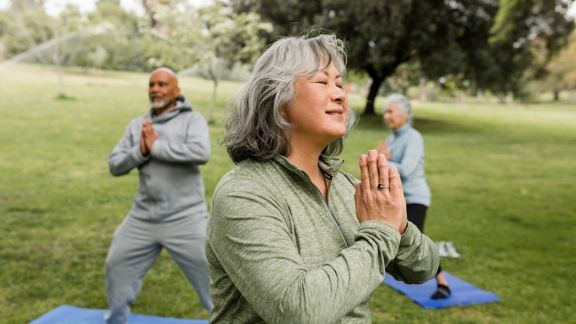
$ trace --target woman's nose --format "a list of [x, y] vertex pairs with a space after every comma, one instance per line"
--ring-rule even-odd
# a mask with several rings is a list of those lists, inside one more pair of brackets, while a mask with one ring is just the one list
[[334, 90], [332, 96], [333, 96], [333, 100], [339, 103], [343, 103], [346, 98], [347, 93], [346, 92], [343, 88], [338, 86], [334, 86]]

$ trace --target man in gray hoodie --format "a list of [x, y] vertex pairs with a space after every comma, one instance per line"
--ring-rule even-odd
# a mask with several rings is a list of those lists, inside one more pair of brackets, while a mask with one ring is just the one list
[[208, 213], [204, 198], [204, 187], [199, 165], [207, 163], [210, 156], [209, 130], [205, 119], [197, 112], [193, 111], [191, 106], [180, 93], [176, 74], [168, 68], [159, 68], [152, 72], [149, 82], [148, 94], [152, 108], [147, 115], [136, 118], [130, 122], [123, 137], [113, 150], [108, 161], [110, 173], [115, 176], [125, 175], [135, 168], [139, 170], [139, 188], [130, 211], [114, 234], [106, 261], [106, 291], [110, 310], [106, 316], [107, 323], [126, 323], [130, 305], [140, 292], [141, 280], [157, 258], [163, 248], [167, 249], [194, 288], [201, 302], [208, 311], [213, 308], [208, 289], [210, 280], [205, 252], [205, 230]]

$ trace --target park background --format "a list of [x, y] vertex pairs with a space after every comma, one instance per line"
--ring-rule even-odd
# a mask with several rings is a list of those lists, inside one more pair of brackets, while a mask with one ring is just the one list
[[[345, 170], [358, 176], [357, 157], [373, 147], [388, 134], [382, 122], [383, 95], [402, 91], [413, 99], [416, 128], [424, 135], [426, 147], [426, 173], [434, 197], [425, 229], [435, 241], [453, 241], [462, 257], [442, 261], [445, 270], [480, 287], [497, 293], [503, 299], [498, 303], [440, 310], [425, 310], [383, 284], [370, 300], [374, 323], [575, 323], [576, 209], [576, 45], [573, 2], [558, 0], [396, 1], [362, 1], [362, 5], [337, 1], [90, 1], [78, 6], [60, 1], [14, 0], [0, 2], [0, 224], [0, 323], [25, 323], [62, 304], [91, 308], [106, 308], [103, 265], [112, 234], [130, 207], [137, 184], [136, 172], [116, 179], [108, 174], [107, 158], [131, 119], [148, 111], [147, 80], [152, 68], [164, 65], [179, 71], [182, 90], [196, 109], [209, 119], [213, 153], [211, 161], [202, 168], [208, 201], [219, 178], [234, 166], [219, 143], [224, 131], [224, 117], [256, 56], [279, 35], [298, 34], [315, 24], [346, 39], [349, 71], [347, 79], [351, 103], [361, 121], [346, 139], [343, 155]], [[185, 318], [207, 318], [207, 314], [175, 263], [163, 254], [144, 280], [144, 288], [131, 309], [136, 313]]]

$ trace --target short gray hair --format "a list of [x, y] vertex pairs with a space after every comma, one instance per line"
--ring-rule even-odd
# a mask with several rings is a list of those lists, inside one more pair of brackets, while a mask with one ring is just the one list
[[[258, 160], [266, 160], [278, 155], [288, 155], [290, 144], [287, 130], [293, 126], [282, 116], [281, 111], [294, 97], [294, 85], [297, 78], [302, 75], [313, 75], [331, 62], [344, 78], [346, 59], [343, 42], [334, 35], [320, 35], [314, 37], [304, 36], [283, 38], [273, 43], [258, 59], [251, 75], [239, 93], [236, 103], [226, 121], [226, 131], [223, 142], [232, 160], [237, 163], [247, 158]], [[343, 147], [343, 138], [338, 138], [324, 149], [323, 154], [333, 156], [340, 154]], [[355, 121], [354, 113], [348, 108], [347, 129], [350, 130]]]
[[407, 118], [406, 123], [412, 124], [412, 108], [410, 103], [407, 97], [401, 94], [395, 93], [388, 96], [385, 101], [384, 106], [385, 109], [392, 102], [394, 102], [397, 106], [400, 111], [405, 113], [407, 114]]

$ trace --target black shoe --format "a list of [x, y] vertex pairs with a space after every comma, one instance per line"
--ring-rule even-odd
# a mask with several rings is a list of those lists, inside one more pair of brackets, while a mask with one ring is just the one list
[[445, 299], [450, 297], [451, 293], [451, 292], [450, 288], [446, 285], [438, 284], [437, 286], [437, 290], [431, 295], [431, 299]]

